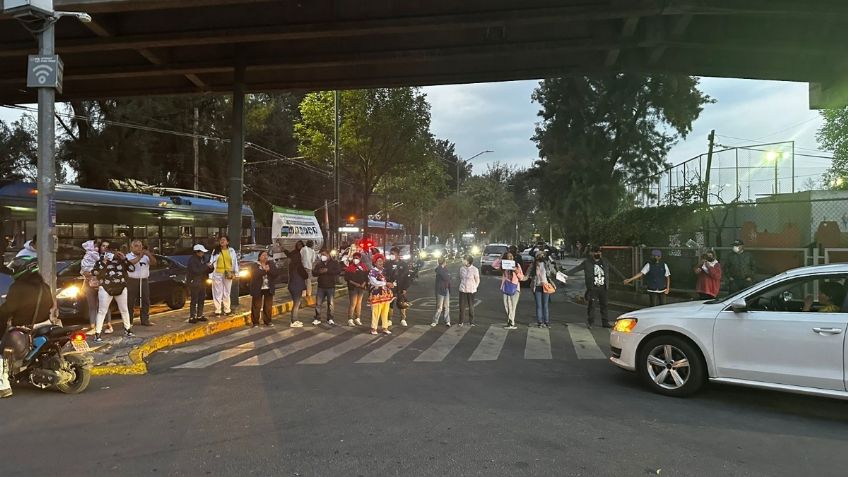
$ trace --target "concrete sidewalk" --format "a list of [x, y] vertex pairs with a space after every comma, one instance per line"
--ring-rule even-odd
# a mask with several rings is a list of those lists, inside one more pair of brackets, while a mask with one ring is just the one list
[[[251, 296], [240, 296], [238, 307], [233, 309], [233, 315], [216, 317], [211, 300], [206, 300], [204, 312], [209, 321], [195, 324], [188, 323], [189, 313], [188, 303], [182, 309], [154, 314], [150, 319], [156, 325], [151, 327], [133, 326], [135, 337], [124, 337], [120, 318], [111, 320], [116, 333], [104, 336], [104, 344], [92, 346], [95, 363], [93, 375], [109, 375], [113, 374], [130, 375], [146, 374], [147, 370], [145, 358], [163, 348], [202, 338], [231, 329], [249, 325], [250, 321]], [[276, 320], [280, 326], [289, 323], [288, 317], [280, 316], [291, 311], [293, 304], [287, 289], [282, 288], [275, 295], [272, 317], [280, 317]], [[314, 307], [314, 296], [305, 298], [302, 308]], [[337, 286], [336, 297], [347, 294], [347, 286]], [[311, 321], [312, 314], [301, 313], [300, 321]]]

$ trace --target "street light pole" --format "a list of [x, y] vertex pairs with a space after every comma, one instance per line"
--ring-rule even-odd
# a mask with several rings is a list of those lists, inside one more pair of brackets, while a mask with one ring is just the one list
[[[457, 158], [456, 163], [456, 169], [457, 167], [456, 176], [456, 191], [457, 195], [459, 194], [460, 184], [460, 160], [461, 159]], [[484, 154], [495, 152], [490, 150], [485, 150], [478, 153], [466, 160], [463, 160], [462, 163], [466, 163]]]
[[[334, 90], [334, 174], [334, 200], [336, 201], [335, 214], [335, 225], [338, 229], [340, 225], [340, 209], [341, 205], [340, 198], [340, 182], [339, 159], [339, 139], [340, 117], [340, 95], [338, 90]], [[333, 234], [333, 246], [337, 248], [339, 244], [336, 230]], [[367, 217], [364, 219], [367, 221]]]
[[[55, 126], [54, 122], [55, 104], [55, 89], [51, 87], [38, 88], [38, 100], [37, 191], [37, 209], [36, 216], [38, 240], [36, 244], [40, 273], [50, 288], [53, 297], [55, 296], [56, 286], [56, 252], [58, 248], [55, 233], [56, 214], [55, 201]], [[39, 34], [39, 55], [46, 56], [55, 54], [54, 18], [46, 18], [43, 31]]]

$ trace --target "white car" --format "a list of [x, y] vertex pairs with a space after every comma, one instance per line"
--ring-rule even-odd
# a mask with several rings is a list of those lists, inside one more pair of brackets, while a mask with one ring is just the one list
[[509, 245], [505, 244], [489, 244], [483, 250], [480, 261], [480, 271], [483, 275], [494, 271], [493, 265], [495, 261], [501, 258], [509, 250]]
[[611, 334], [612, 364], [634, 372], [654, 391], [670, 396], [685, 396], [694, 393], [707, 381], [829, 397], [848, 399], [846, 376], [848, 315], [845, 300], [848, 263], [800, 268], [788, 271], [722, 299], [674, 304], [626, 313], [618, 318]]

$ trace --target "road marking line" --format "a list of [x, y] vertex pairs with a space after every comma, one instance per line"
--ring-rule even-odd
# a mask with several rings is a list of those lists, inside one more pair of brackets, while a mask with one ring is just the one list
[[590, 330], [583, 325], [577, 324], [569, 324], [568, 328], [571, 339], [577, 355], [578, 359], [606, 359], [606, 355], [601, 350], [597, 344]]
[[282, 341], [291, 337], [300, 331], [299, 329], [288, 329], [273, 334], [257, 340], [241, 344], [234, 347], [223, 350], [174, 367], [175, 368], [181, 368], [196, 369], [205, 368], [233, 357], [247, 353], [258, 348]]
[[298, 364], [325, 364], [349, 352], [367, 344], [377, 339], [377, 337], [365, 332], [354, 336], [349, 339], [330, 348], [322, 351], [299, 362]]
[[491, 325], [488, 329], [482, 340], [477, 347], [469, 359], [469, 361], [478, 361], [497, 360], [501, 352], [508, 334], [508, 330], [504, 329], [502, 325]]
[[338, 336], [346, 332], [343, 328], [336, 327], [329, 330], [325, 333], [320, 333], [301, 340], [296, 341], [286, 346], [274, 349], [234, 364], [233, 366], [243, 367], [244, 366], [261, 366], [306, 349]]
[[392, 339], [387, 343], [380, 347], [375, 349], [356, 362], [358, 363], [382, 363], [388, 360], [411, 344], [431, 328], [429, 325], [415, 325], [396, 337]]
[[441, 362], [454, 348], [459, 342], [465, 334], [469, 331], [470, 327], [455, 327], [448, 329], [427, 349], [418, 356], [414, 361], [419, 362]]
[[525, 352], [524, 359], [552, 359], [551, 343], [549, 329], [545, 328], [528, 328], [527, 340], [526, 341]]
[[252, 334], [256, 334], [256, 329], [248, 329], [242, 330], [232, 334], [200, 344], [178, 348], [169, 351], [176, 353], [194, 353], [202, 351], [237, 340]]

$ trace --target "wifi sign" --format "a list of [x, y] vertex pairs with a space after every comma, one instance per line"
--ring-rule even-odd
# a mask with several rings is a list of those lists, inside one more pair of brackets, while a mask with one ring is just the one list
[[57, 55], [29, 55], [27, 82], [27, 86], [33, 88], [56, 88], [60, 94], [61, 92], [62, 74], [63, 64]]

